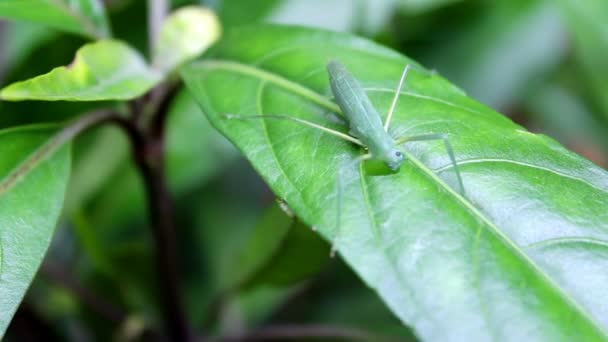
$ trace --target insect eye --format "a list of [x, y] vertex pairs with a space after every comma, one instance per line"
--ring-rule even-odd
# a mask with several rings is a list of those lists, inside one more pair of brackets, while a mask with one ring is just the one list
[[402, 157], [402, 153], [398, 151], [396, 151], [395, 154], [395, 156], [399, 158]]

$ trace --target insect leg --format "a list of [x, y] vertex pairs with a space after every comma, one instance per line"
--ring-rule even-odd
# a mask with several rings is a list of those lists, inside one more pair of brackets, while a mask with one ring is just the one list
[[251, 119], [267, 119], [286, 120], [291, 121], [310, 127], [315, 128], [343, 139], [353, 143], [360, 146], [364, 147], [363, 143], [360, 140], [342, 132], [328, 128], [323, 126], [309, 121], [294, 117], [286, 115], [246, 115], [224, 114], [225, 118], [230, 119], [246, 120]]
[[352, 167], [356, 166], [360, 163], [366, 160], [371, 158], [371, 154], [366, 154], [356, 158], [353, 160], [343, 164], [338, 171], [337, 175], [336, 190], [336, 200], [337, 198], [336, 213], [335, 236], [332, 244], [330, 257], [334, 257], [336, 252], [338, 248], [339, 241], [341, 237], [341, 217], [342, 197], [344, 189], [344, 175], [345, 171]]
[[385, 121], [384, 126], [385, 131], [389, 132], [388, 131], [389, 126], [398, 100], [404, 83], [407, 76], [408, 71], [410, 70], [411, 66], [409, 63], [405, 67], [400, 79], [399, 83], [394, 96]]
[[407, 64], [404, 69], [390, 107], [384, 124], [384, 128], [387, 132], [397, 103], [403, 86], [408, 73], [412, 69], [426, 74], [431, 76], [437, 74], [434, 70], [429, 72], [425, 69], [416, 66], [411, 64]]
[[463, 195], [465, 194], [464, 186], [462, 180], [455, 158], [454, 154], [453, 149], [449, 141], [449, 138], [447, 134], [423, 134], [420, 135], [405, 137], [396, 140], [396, 144], [401, 145], [401, 144], [413, 141], [441, 140], [443, 140], [445, 148], [447, 152], [454, 169], [458, 183], [459, 189], [459, 193]]

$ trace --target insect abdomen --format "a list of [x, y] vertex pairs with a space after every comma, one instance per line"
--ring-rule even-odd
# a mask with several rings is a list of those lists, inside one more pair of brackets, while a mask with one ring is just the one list
[[383, 144], [385, 139], [391, 138], [385, 133], [381, 119], [364, 90], [352, 75], [347, 71], [343, 65], [336, 61], [330, 61], [327, 66], [331, 88], [336, 101], [349, 123], [352, 133], [362, 140], [368, 147], [372, 147], [376, 145]]

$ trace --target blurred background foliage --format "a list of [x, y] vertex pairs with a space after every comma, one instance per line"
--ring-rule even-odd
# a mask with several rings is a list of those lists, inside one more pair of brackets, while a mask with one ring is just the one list
[[[205, 0], [198, 2], [217, 11], [225, 28], [258, 22], [296, 24], [357, 33], [393, 48], [436, 70], [476, 98], [533, 131], [550, 135], [572, 150], [605, 167], [608, 162], [608, 58], [608, 4], [603, 0], [497, 0]], [[170, 183], [177, 202], [182, 268], [188, 308], [193, 325], [208, 334], [235, 335], [257, 327], [281, 323], [330, 324], [403, 340], [415, 339], [338, 258], [329, 258], [329, 246], [308, 228], [286, 215], [258, 176], [226, 140], [212, 129], [187, 92], [181, 91], [171, 105], [168, 144], [168, 164]], [[127, 140], [114, 128], [102, 128], [81, 137], [74, 146], [72, 183], [62, 219], [44, 264], [9, 329], [7, 341], [42, 337], [46, 340], [134, 340], [146, 338], [149, 329], [160, 326], [150, 237], [146, 225], [145, 203], [140, 181], [130, 162]], [[0, 22], [0, 86], [41, 74], [58, 65], [68, 64], [85, 39], [32, 24]], [[62, 121], [110, 103], [27, 102], [10, 103], [0, 102], [0, 128], [42, 121]], [[114, 34], [147, 54], [146, 0], [106, 0]], [[185, 0], [173, 0], [174, 7], [197, 2]]]

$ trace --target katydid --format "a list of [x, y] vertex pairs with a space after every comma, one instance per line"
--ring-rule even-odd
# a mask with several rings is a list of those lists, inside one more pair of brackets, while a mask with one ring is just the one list
[[289, 120], [333, 135], [365, 148], [366, 153], [341, 166], [337, 176], [337, 193], [336, 234], [332, 246], [332, 256], [335, 252], [340, 238], [341, 219], [341, 205], [343, 189], [343, 173], [347, 168], [356, 166], [366, 160], [378, 160], [382, 162], [393, 171], [397, 171], [405, 160], [405, 154], [397, 147], [407, 142], [429, 140], [442, 140], [455, 172], [460, 193], [464, 195], [464, 188], [451, 145], [446, 134], [426, 134], [394, 138], [390, 136], [388, 131], [393, 114], [408, 73], [413, 67], [409, 64], [405, 66], [384, 123], [365, 92], [356, 79], [337, 61], [333, 60], [326, 64], [332, 93], [348, 124], [349, 134], [340, 132], [309, 121], [286, 115], [250, 115], [244, 116], [228, 114], [226, 118], [241, 119], [276, 119]]

